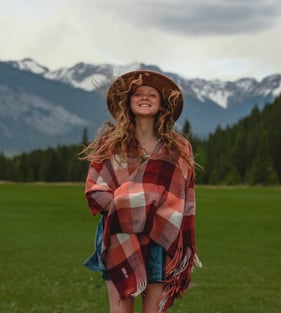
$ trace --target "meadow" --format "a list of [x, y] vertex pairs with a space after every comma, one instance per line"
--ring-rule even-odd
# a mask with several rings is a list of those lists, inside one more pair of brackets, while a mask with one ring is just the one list
[[[108, 313], [108, 304], [105, 286], [98, 273], [93, 273], [83, 266], [83, 261], [93, 252], [93, 240], [98, 217], [92, 217], [86, 205], [83, 185], [35, 184], [8, 184], [2, 183], [0, 190], [0, 313]], [[196, 236], [199, 255], [203, 264], [203, 269], [196, 269], [192, 274], [192, 288], [177, 301], [168, 313], [277, 313], [281, 312], [281, 187], [217, 187], [217, 188], [198, 186], [196, 190], [197, 200]], [[134, 312], [141, 313], [139, 298]]]

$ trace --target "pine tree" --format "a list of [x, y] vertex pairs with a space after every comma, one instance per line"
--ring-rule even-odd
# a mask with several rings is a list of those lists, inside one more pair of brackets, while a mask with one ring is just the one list
[[271, 158], [268, 141], [268, 135], [265, 129], [262, 133], [260, 141], [258, 147], [257, 153], [252, 166], [249, 173], [248, 172], [249, 178], [249, 182], [252, 184], [275, 184], [279, 183], [278, 176], [273, 166], [272, 158]]
[[86, 128], [83, 129], [82, 138], [82, 142], [81, 142], [83, 146], [87, 146], [89, 144], [88, 135], [88, 129]]

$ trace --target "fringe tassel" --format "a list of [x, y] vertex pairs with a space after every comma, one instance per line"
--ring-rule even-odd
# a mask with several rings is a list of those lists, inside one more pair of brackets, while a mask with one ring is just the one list
[[137, 289], [133, 294], [132, 292], [131, 296], [135, 297], [141, 294], [146, 289], [147, 285], [147, 281], [143, 281], [145, 282], [139, 282], [137, 285]]
[[180, 231], [180, 234], [178, 242], [178, 246], [176, 251], [173, 257], [170, 262], [166, 265], [166, 272], [169, 273], [173, 273], [173, 272], [178, 266], [182, 259], [183, 249], [183, 241], [182, 234]]
[[183, 249], [179, 248], [171, 261], [168, 265], [170, 265], [166, 268], [170, 270], [166, 272], [170, 274], [164, 282], [164, 289], [159, 304], [159, 309], [158, 313], [166, 313], [169, 307], [172, 306], [175, 299], [180, 297], [182, 292], [188, 288], [190, 281], [190, 273], [192, 270], [194, 264], [194, 260], [195, 254], [194, 250], [192, 248], [190, 255], [183, 255]]
[[203, 266], [197, 254], [195, 252], [194, 259], [194, 266], [197, 267], [202, 268]]

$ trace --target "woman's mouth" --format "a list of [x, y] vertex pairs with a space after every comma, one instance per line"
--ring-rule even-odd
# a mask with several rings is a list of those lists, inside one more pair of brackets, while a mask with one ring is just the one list
[[137, 106], [142, 107], [151, 107], [151, 105], [146, 103], [141, 103]]

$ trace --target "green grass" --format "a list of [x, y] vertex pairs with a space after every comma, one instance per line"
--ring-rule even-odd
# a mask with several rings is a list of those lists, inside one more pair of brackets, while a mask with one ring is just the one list
[[[105, 286], [98, 273], [92, 273], [81, 264], [91, 254], [95, 228], [98, 218], [91, 216], [86, 206], [83, 193], [84, 185], [66, 185], [0, 184], [0, 312], [7, 313], [104, 313], [108, 312], [108, 304]], [[218, 188], [198, 187], [196, 191], [197, 197], [197, 239], [198, 251], [204, 268], [195, 270], [192, 274], [193, 286], [168, 312], [207, 313], [281, 313], [280, 293], [281, 289], [281, 188]], [[140, 313], [138, 299], [136, 312]]]

